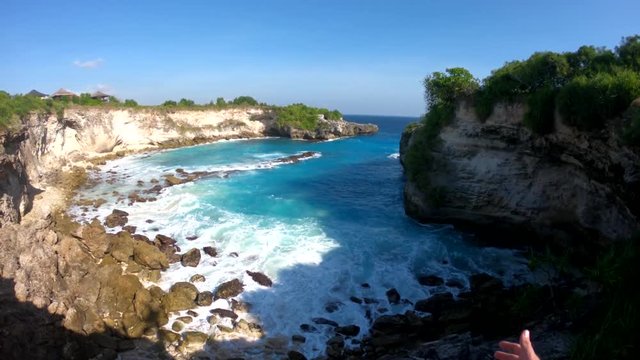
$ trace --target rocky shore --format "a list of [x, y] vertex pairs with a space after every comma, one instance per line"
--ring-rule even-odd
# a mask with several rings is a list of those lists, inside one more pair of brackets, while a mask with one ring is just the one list
[[[135, 226], [128, 224], [128, 213], [115, 209], [102, 224], [96, 220], [88, 224], [77, 224], [64, 213], [77, 191], [88, 179], [87, 173], [106, 160], [131, 153], [193, 144], [215, 140], [267, 136], [273, 120], [257, 109], [220, 111], [214, 114], [206, 111], [181, 111], [165, 114], [113, 110], [69, 109], [60, 120], [54, 116], [31, 116], [19, 132], [1, 134], [0, 173], [0, 272], [2, 279], [0, 315], [0, 351], [6, 359], [16, 358], [113, 359], [121, 352], [121, 358], [185, 358], [208, 342], [210, 336], [231, 336], [258, 339], [264, 336], [260, 325], [237, 316], [248, 311], [248, 305], [232, 299], [242, 292], [243, 285], [238, 279], [223, 284], [212, 291], [198, 291], [194, 284], [204, 279], [195, 275], [187, 282], [178, 282], [165, 292], [155, 284], [170, 264], [179, 262], [182, 266], [197, 267], [203, 256], [219, 257], [215, 248], [194, 249], [181, 254], [174, 239], [158, 234], [153, 240], [136, 233]], [[204, 172], [189, 173], [177, 168], [175, 173], [149, 183], [149, 188], [126, 195], [127, 202], [150, 201], [163, 188], [212, 176], [225, 177], [233, 174]], [[210, 307], [216, 305], [206, 319], [217, 328], [215, 335], [181, 330], [197, 316], [200, 306]], [[361, 127], [350, 123], [343, 128], [332, 128], [331, 137], [350, 136], [378, 131], [376, 126]], [[289, 164], [317, 156], [310, 152], [273, 160], [278, 164]], [[247, 274], [259, 285], [271, 287], [272, 281], [266, 275], [247, 269]], [[287, 355], [287, 341], [270, 345], [278, 354]], [[81, 206], [98, 207], [105, 203], [99, 199], [85, 199]], [[115, 233], [109, 230], [115, 227], [124, 229]]]

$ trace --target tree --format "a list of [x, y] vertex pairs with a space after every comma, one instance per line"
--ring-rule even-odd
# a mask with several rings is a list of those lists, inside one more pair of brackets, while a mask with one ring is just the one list
[[446, 73], [439, 72], [435, 72], [425, 78], [424, 82], [425, 90], [425, 97], [429, 108], [442, 103], [452, 104], [457, 97], [472, 95], [479, 87], [478, 82], [468, 70], [460, 67], [446, 69]]
[[252, 97], [250, 96], [240, 96], [233, 99], [232, 104], [234, 105], [243, 106], [241, 105], [250, 106], [257, 106], [259, 102]]
[[189, 99], [182, 98], [178, 103], [178, 106], [185, 107], [190, 107], [195, 105], [194, 101]]
[[177, 106], [177, 103], [175, 101], [171, 100], [168, 100], [166, 101], [161, 105], [165, 107], [170, 107]]
[[219, 107], [223, 107], [226, 106], [226, 102], [224, 98], [222, 97], [218, 97], [216, 100], [215, 105]]
[[623, 39], [620, 45], [616, 47], [616, 51], [623, 65], [631, 68], [636, 71], [640, 71], [640, 35], [633, 35], [635, 36], [630, 36]]

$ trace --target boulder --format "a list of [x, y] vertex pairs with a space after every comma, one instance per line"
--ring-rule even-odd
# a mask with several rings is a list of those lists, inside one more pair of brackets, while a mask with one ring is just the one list
[[217, 315], [224, 318], [224, 317], [229, 318], [235, 321], [238, 317], [238, 315], [233, 312], [234, 311], [218, 308], [217, 308], [215, 309], [210, 310], [210, 313]]
[[343, 335], [349, 337], [357, 336], [359, 334], [360, 330], [359, 326], [355, 325], [348, 325], [346, 326], [340, 326], [335, 328], [335, 332]]
[[108, 250], [110, 241], [109, 240], [109, 234], [106, 233], [104, 228], [96, 218], [88, 225], [84, 225], [72, 234], [81, 240], [83, 244], [85, 244], [91, 253], [98, 258], [102, 258]]
[[390, 304], [399, 304], [401, 299], [401, 297], [398, 291], [394, 288], [390, 289], [385, 293]]
[[338, 327], [338, 323], [334, 321], [325, 318], [319, 317], [315, 317], [317, 318], [312, 318], [312, 320], [315, 324], [322, 325], [327, 325], [335, 327]]
[[162, 305], [167, 312], [186, 310], [197, 307], [195, 301], [198, 295], [198, 290], [193, 284], [186, 282], [178, 282], [172, 286], [167, 294], [162, 299]]
[[443, 309], [452, 305], [455, 301], [451, 293], [442, 293], [438, 294], [435, 294], [429, 298], [417, 301], [414, 307], [416, 311], [435, 313], [439, 312]]
[[203, 248], [204, 253], [212, 257], [216, 257], [217, 255], [217, 251], [214, 247], [208, 246], [207, 246]]
[[194, 248], [192, 249], [191, 249], [181, 256], [181, 264], [186, 267], [197, 267], [199, 263], [201, 258], [201, 254], [199, 249], [195, 248]]
[[134, 248], [133, 240], [128, 232], [122, 231], [115, 236], [111, 238], [111, 241], [109, 251], [111, 255], [117, 260], [121, 262], [128, 262], [129, 258], [133, 256]]
[[180, 338], [180, 334], [174, 332], [169, 330], [164, 329], [160, 329], [158, 333], [161, 340], [167, 344], [170, 344], [175, 342], [179, 340]]
[[134, 241], [134, 247], [133, 252], [134, 260], [141, 265], [142, 265], [151, 269], [157, 269], [166, 270], [169, 266], [169, 262], [166, 255], [164, 254], [154, 246], [150, 245], [143, 241]]
[[217, 287], [214, 297], [215, 300], [220, 299], [228, 299], [236, 296], [242, 293], [244, 286], [241, 281], [237, 279], [234, 279], [221, 284]]
[[199, 293], [196, 299], [196, 304], [199, 306], [208, 306], [212, 304], [213, 302], [213, 293], [209, 291], [204, 291], [200, 293]]
[[191, 276], [189, 280], [189, 282], [194, 283], [200, 282], [204, 282], [206, 279], [203, 275], [199, 274], [194, 274], [196, 275]]
[[301, 353], [297, 351], [292, 350], [287, 353], [288, 360], [307, 360], [307, 358]]
[[263, 286], [267, 287], [271, 287], [273, 284], [272, 280], [269, 277], [262, 273], [258, 272], [252, 272], [247, 270], [246, 272], [254, 281]]
[[111, 214], [106, 217], [105, 221], [105, 225], [108, 227], [113, 228], [119, 226], [124, 226], [128, 221], [128, 213], [124, 211], [116, 209], [114, 209]]
[[187, 331], [182, 334], [183, 340], [182, 345], [188, 348], [199, 347], [205, 344], [208, 338], [208, 335], [204, 333], [196, 331]]

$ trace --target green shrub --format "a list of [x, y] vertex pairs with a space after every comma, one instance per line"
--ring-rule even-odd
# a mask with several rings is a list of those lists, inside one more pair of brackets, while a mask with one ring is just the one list
[[528, 110], [523, 119], [524, 124], [536, 133], [541, 135], [551, 133], [554, 129], [555, 106], [556, 90], [549, 88], [542, 88], [531, 94], [527, 98]]
[[166, 100], [162, 105], [162, 106], [167, 107], [174, 107], [178, 105], [176, 101], [170, 100]]
[[320, 109], [310, 107], [300, 103], [278, 108], [276, 111], [277, 115], [277, 123], [280, 125], [286, 125], [307, 130], [312, 130], [317, 127], [318, 119], [318, 115], [320, 115]]
[[636, 72], [629, 70], [619, 70], [613, 73], [599, 73], [592, 77], [580, 76], [576, 77], [560, 90], [557, 100], [559, 110], [564, 122], [579, 128], [588, 130], [601, 128], [606, 120], [619, 115], [626, 110], [631, 102], [640, 95], [640, 75]]
[[234, 99], [231, 102], [232, 105], [241, 106], [256, 106], [259, 104], [257, 100], [250, 96], [239, 96]]
[[434, 72], [424, 79], [425, 96], [428, 108], [442, 103], [453, 104], [457, 98], [467, 95], [472, 95], [479, 87], [478, 82], [467, 69], [458, 67], [446, 69], [446, 73], [438, 72]]
[[135, 100], [131, 99], [125, 99], [123, 105], [123, 106], [128, 107], [135, 107], [139, 106], [137, 102]]

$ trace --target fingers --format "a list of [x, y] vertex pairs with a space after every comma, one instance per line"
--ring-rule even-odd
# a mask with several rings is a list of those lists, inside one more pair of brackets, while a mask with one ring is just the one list
[[520, 338], [520, 345], [523, 351], [523, 354], [526, 354], [529, 359], [535, 360], [539, 359], [536, 354], [533, 348], [533, 346], [530, 339], [530, 334], [528, 330], [524, 330], [521, 335]]
[[521, 350], [521, 346], [520, 344], [507, 341], [500, 341], [498, 345], [499, 345], [500, 349], [505, 351], [506, 352], [515, 354], [519, 354], [520, 350]]
[[521, 358], [517, 355], [511, 354], [500, 351], [496, 351], [494, 354], [495, 359], [500, 360], [518, 360]]

